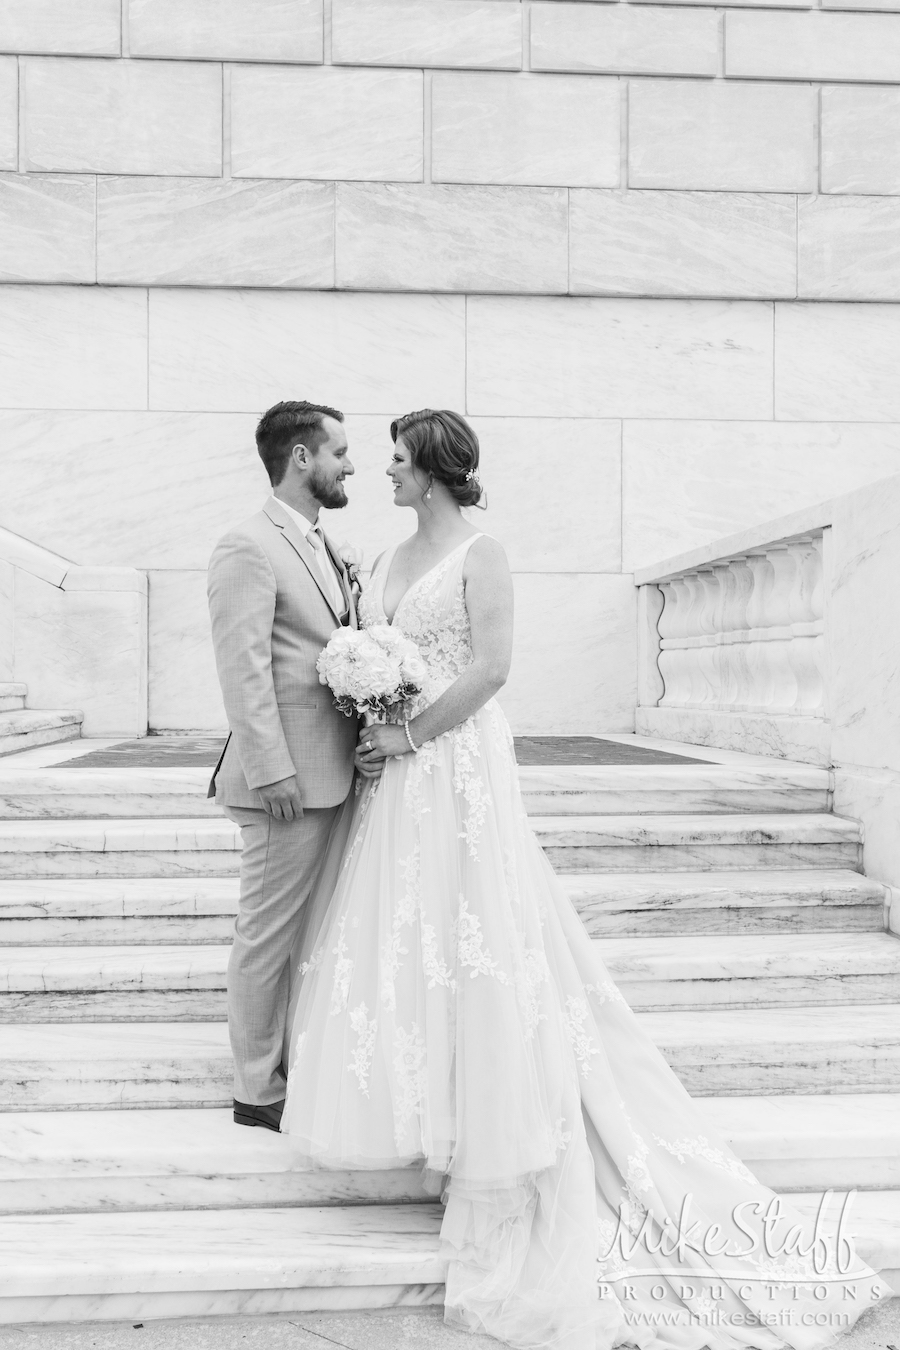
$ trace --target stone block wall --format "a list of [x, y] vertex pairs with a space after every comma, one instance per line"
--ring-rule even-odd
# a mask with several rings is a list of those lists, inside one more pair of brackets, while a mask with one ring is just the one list
[[146, 568], [150, 577], [150, 726], [189, 729], [221, 724], [203, 604], [204, 568], [216, 536], [266, 496], [251, 437], [256, 416], [279, 397], [311, 397], [345, 409], [357, 471], [351, 505], [328, 528], [375, 553], [407, 526], [384, 486], [390, 418], [417, 406], [451, 406], [470, 415], [482, 437], [489, 508], [483, 524], [507, 543], [518, 586], [518, 651], [506, 702], [518, 730], [630, 730], [635, 699], [633, 568], [900, 470], [900, 0], [715, 5], [686, 0], [1, 0], [0, 5], [0, 523], [83, 564]]

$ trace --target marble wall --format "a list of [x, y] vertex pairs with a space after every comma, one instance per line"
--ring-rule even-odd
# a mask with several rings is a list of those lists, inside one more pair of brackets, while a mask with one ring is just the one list
[[0, 523], [85, 565], [139, 568], [149, 576], [150, 726], [186, 730], [222, 723], [203, 605], [204, 568], [216, 536], [265, 498], [266, 484], [252, 446], [255, 418], [279, 397], [309, 397], [344, 409], [357, 469], [349, 506], [328, 528], [374, 553], [405, 527], [383, 485], [391, 417], [428, 403], [466, 411], [482, 436], [489, 507], [481, 522], [506, 542], [517, 583], [519, 645], [506, 703], [519, 730], [630, 730], [635, 696], [633, 569], [900, 470], [900, 0], [753, 1], [649, 0], [79, 0], [4, 0], [0, 15]]

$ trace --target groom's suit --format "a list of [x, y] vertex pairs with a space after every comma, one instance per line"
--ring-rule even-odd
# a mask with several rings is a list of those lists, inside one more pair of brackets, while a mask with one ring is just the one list
[[[231, 734], [213, 777], [216, 801], [242, 829], [241, 896], [228, 972], [228, 1019], [235, 1064], [235, 1099], [262, 1106], [283, 1099], [282, 1046], [288, 994], [288, 959], [338, 806], [345, 800], [352, 783], [357, 722], [338, 713], [329, 690], [319, 683], [315, 660], [341, 622], [358, 625], [348, 576], [335, 550], [325, 541], [338, 586], [329, 585], [297, 519], [273, 496], [259, 513], [223, 536], [209, 561], [208, 592], [216, 663]], [[304, 810], [301, 820], [277, 820], [264, 810], [258, 789], [296, 774]], [[347, 608], [343, 615], [335, 608], [338, 590]]]

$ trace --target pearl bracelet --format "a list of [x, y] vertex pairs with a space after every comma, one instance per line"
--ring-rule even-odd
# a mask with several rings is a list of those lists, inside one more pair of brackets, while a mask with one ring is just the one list
[[407, 740], [413, 753], [417, 753], [418, 748], [413, 740], [410, 730], [409, 721], [408, 718], [404, 720], [404, 728]]

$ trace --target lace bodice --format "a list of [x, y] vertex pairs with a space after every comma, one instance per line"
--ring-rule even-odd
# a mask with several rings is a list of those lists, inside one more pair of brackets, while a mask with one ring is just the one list
[[397, 546], [383, 554], [360, 600], [359, 617], [363, 627], [390, 622], [416, 643], [428, 670], [429, 679], [413, 709], [413, 715], [436, 700], [472, 662], [471, 629], [465, 602], [463, 572], [468, 549], [482, 535], [476, 534], [467, 539], [409, 587], [402, 597], [392, 620], [388, 620], [384, 608], [384, 589]]

